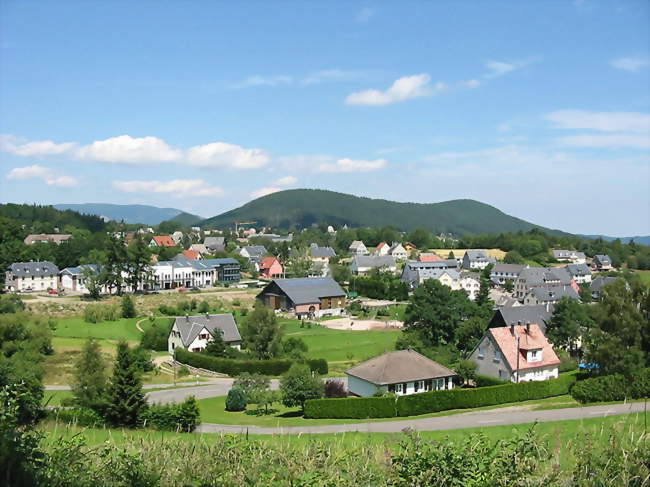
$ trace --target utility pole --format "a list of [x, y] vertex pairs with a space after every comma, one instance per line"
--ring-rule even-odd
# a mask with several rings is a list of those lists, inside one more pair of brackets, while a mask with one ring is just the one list
[[519, 383], [519, 371], [520, 351], [520, 338], [521, 337], [517, 336], [517, 360], [516, 379], [516, 383]]

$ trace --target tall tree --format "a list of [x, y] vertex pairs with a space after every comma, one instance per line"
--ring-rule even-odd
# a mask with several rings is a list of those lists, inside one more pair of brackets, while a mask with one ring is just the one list
[[282, 396], [282, 401], [285, 406], [290, 407], [300, 406], [303, 411], [305, 402], [307, 399], [317, 399], [324, 396], [324, 384], [320, 378], [312, 376], [310, 369], [306, 364], [294, 363], [288, 371], [284, 374], [280, 380], [280, 389]]
[[85, 342], [80, 355], [75, 362], [75, 368], [73, 374], [73, 381], [71, 386], [75, 404], [79, 406], [93, 409], [102, 412], [106, 404], [106, 390], [107, 386], [106, 367], [106, 363], [102, 355], [99, 343], [95, 339], [90, 339]]
[[126, 341], [119, 341], [117, 349], [117, 354], [107, 396], [106, 419], [115, 426], [137, 427], [141, 413], [147, 408], [147, 404], [142, 387], [141, 374], [133, 355]]
[[555, 306], [553, 315], [550, 320], [546, 324], [546, 335], [551, 343], [556, 346], [566, 350], [573, 354], [576, 352], [578, 343], [587, 329], [593, 327], [593, 322], [589, 316], [584, 306], [576, 300], [563, 297]]
[[242, 335], [245, 348], [251, 352], [257, 359], [267, 359], [276, 357], [280, 355], [282, 351], [282, 346], [283, 330], [275, 315], [274, 311], [257, 303], [253, 311], [249, 313], [244, 322], [242, 328]]
[[146, 285], [150, 279], [151, 273], [150, 264], [151, 266], [151, 251], [149, 246], [140, 235], [132, 241], [128, 247], [128, 265], [129, 271], [127, 281], [133, 291]]
[[103, 264], [101, 273], [102, 277], [101, 282], [108, 287], [110, 293], [114, 288], [118, 295], [121, 295], [124, 284], [123, 272], [126, 270], [128, 259], [127, 249], [124, 240], [123, 231], [118, 231], [117, 234], [113, 233], [109, 236], [106, 253], [106, 260]]

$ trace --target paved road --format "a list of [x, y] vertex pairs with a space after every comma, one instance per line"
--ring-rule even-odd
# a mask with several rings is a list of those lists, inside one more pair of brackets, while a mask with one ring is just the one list
[[251, 434], [309, 434], [355, 432], [367, 432], [398, 433], [407, 428], [422, 431], [445, 430], [538, 422], [544, 422], [601, 417], [644, 411], [644, 402], [635, 403], [600, 406], [594, 406], [536, 411], [524, 411], [515, 407], [465, 413], [455, 415], [396, 421], [338, 424], [314, 426], [271, 427], [222, 425], [209, 423], [202, 423], [196, 431], [202, 433], [243, 433], [247, 431]]

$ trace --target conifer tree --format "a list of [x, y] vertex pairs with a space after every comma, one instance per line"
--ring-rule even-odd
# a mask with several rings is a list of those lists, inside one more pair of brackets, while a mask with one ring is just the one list
[[93, 339], [89, 339], [85, 343], [81, 353], [75, 364], [75, 369], [73, 375], [72, 391], [76, 405], [93, 409], [101, 412], [105, 406], [106, 402], [107, 376], [106, 378], [106, 363], [101, 353], [101, 349], [99, 343]]
[[117, 348], [117, 354], [108, 393], [108, 402], [106, 410], [106, 420], [115, 426], [137, 427], [140, 415], [147, 407], [146, 401], [142, 387], [140, 372], [135, 361], [131, 350], [125, 341], [120, 341]]

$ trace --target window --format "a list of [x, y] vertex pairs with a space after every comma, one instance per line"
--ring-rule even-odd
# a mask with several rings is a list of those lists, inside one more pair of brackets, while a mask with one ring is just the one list
[[414, 392], [416, 392], [416, 393], [425, 389], [425, 381], [415, 381], [414, 384]]
[[394, 392], [400, 394], [404, 392], [403, 389], [403, 384], [399, 383], [401, 384], [396, 384], [393, 386], [394, 390]]
[[495, 350], [494, 356], [494, 360], [496, 361], [500, 361], [502, 357], [500, 352], [499, 350]]
[[478, 358], [484, 358], [485, 354], [485, 351], [483, 347], [479, 346], [478, 349]]

